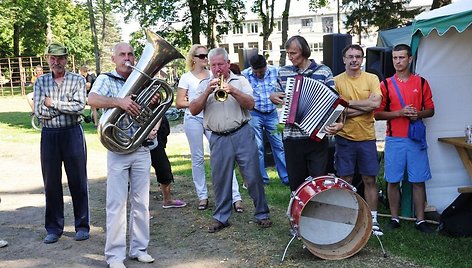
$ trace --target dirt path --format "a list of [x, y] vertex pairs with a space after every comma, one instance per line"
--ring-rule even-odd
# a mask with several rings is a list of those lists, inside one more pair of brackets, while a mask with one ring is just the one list
[[[204, 212], [197, 210], [193, 184], [190, 178], [176, 177], [174, 196], [188, 201], [189, 205], [182, 209], [162, 209], [161, 198], [157, 183], [152, 178], [151, 193], [151, 240], [148, 252], [157, 259], [155, 263], [145, 265], [129, 259], [124, 263], [129, 267], [317, 267], [376, 267], [380, 265], [386, 267], [412, 267], [411, 263], [394, 257], [383, 258], [378, 244], [374, 241], [353, 257], [343, 261], [328, 261], [320, 260], [303, 248], [300, 241], [295, 241], [288, 250], [286, 261], [281, 265], [280, 261], [285, 247], [290, 238], [285, 209], [270, 208], [274, 227], [267, 229], [259, 229], [253, 221], [251, 203], [244, 191], [243, 195], [246, 211], [241, 214], [233, 215], [231, 219], [232, 226], [216, 234], [208, 234], [205, 229], [210, 220], [214, 204], [210, 203], [210, 209]], [[0, 267], [5, 268], [16, 267], [106, 267], [103, 252], [105, 240], [105, 194], [106, 158], [104, 149], [88, 149], [88, 168], [90, 195], [91, 235], [90, 240], [79, 242], [74, 241], [73, 221], [71, 199], [66, 184], [64, 184], [66, 226], [64, 235], [58, 243], [47, 245], [42, 242], [45, 232], [43, 225], [44, 211], [44, 195], [39, 160], [39, 136], [38, 140], [20, 144], [0, 141], [0, 195], [2, 199], [0, 206], [0, 239], [9, 240], [9, 246], [0, 250]], [[187, 142], [181, 132], [174, 128], [169, 141], [170, 146]], [[179, 168], [178, 163], [174, 163], [174, 168]]]

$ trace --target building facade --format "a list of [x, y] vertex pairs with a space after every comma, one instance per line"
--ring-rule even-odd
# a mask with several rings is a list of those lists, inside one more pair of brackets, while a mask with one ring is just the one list
[[[309, 0], [300, 0], [296, 1], [292, 1], [288, 21], [288, 37], [295, 35], [302, 35], [308, 42], [312, 51], [311, 58], [315, 59], [317, 62], [321, 62], [323, 58], [323, 36], [327, 34], [341, 33], [345, 34], [347, 31], [344, 26], [345, 14], [341, 13], [338, 15], [337, 0], [331, 0], [329, 6], [324, 8], [319, 9], [315, 12], [309, 10]], [[266, 52], [263, 49], [262, 25], [258, 16], [250, 11], [250, 6], [247, 5], [245, 19], [239, 27], [233, 26], [229, 33], [221, 36], [218, 46], [226, 48], [229, 54], [230, 62], [239, 63], [239, 53], [240, 49], [249, 49], [253, 48], [257, 49], [259, 54], [268, 54], [268, 62], [274, 65], [279, 65], [281, 49], [283, 49], [282, 38], [282, 14], [284, 10], [284, 1], [276, 1], [274, 12], [274, 29], [269, 38], [269, 47]], [[363, 35], [361, 41], [361, 46], [366, 47], [375, 46], [377, 39], [377, 34], [376, 29], [372, 29], [367, 35]], [[409, 5], [413, 7], [420, 5], [426, 7], [431, 4], [432, 0], [413, 0]], [[358, 43], [358, 36], [352, 36], [353, 43]], [[202, 43], [206, 43], [206, 38], [201, 36]]]

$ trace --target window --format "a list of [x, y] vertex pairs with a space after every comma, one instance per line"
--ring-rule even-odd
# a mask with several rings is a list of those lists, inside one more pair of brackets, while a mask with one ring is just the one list
[[249, 42], [248, 45], [249, 48], [254, 48], [258, 49], [258, 42]]
[[233, 26], [233, 34], [243, 34], [243, 29], [242, 25], [236, 26], [237, 25]]
[[256, 23], [248, 23], [247, 26], [248, 33], [258, 33], [258, 23], [254, 22]]
[[276, 21], [276, 30], [279, 32], [283, 31], [282, 30], [282, 21]]
[[270, 51], [272, 50], [272, 42], [271, 41], [267, 41], [267, 50]]
[[244, 44], [242, 43], [235, 43], [233, 44], [234, 52], [235, 53], [239, 53], [239, 50], [243, 48], [244, 48]]
[[301, 19], [301, 22], [302, 28], [311, 28], [313, 24], [313, 19], [311, 18], [307, 18], [305, 19]]
[[224, 49], [228, 52], [226, 53], [229, 53], [229, 45], [227, 44], [219, 44], [219, 47], [226, 48]]
[[333, 33], [333, 21], [334, 21], [333, 17], [322, 17], [322, 27], [323, 33]]
[[323, 50], [323, 44], [322, 42], [318, 42], [316, 43], [310, 43], [310, 47], [311, 51], [318, 52], [322, 52]]

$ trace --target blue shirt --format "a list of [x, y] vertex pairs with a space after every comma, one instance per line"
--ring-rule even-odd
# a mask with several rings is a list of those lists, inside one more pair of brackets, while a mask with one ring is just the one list
[[[285, 92], [286, 83], [288, 77], [292, 77], [298, 74], [318, 80], [323, 83], [333, 88], [335, 87], [333, 76], [331, 69], [327, 66], [318, 64], [313, 60], [311, 60], [311, 64], [307, 69], [302, 71], [298, 67], [294, 66], [284, 66], [279, 69], [279, 82], [282, 88]], [[310, 134], [303, 132], [298, 126], [294, 125], [286, 125], [283, 132], [283, 138], [285, 139], [289, 138], [294, 139], [304, 139], [309, 138]]]
[[[73, 126], [82, 122], [82, 118], [81, 116], [85, 107], [86, 101], [85, 79], [80, 75], [66, 71], [62, 82], [59, 86], [54, 79], [52, 72], [41, 76], [34, 82], [34, 105], [35, 114], [41, 121], [43, 127], [50, 128], [60, 128]], [[50, 97], [53, 101], [53, 107], [47, 107], [44, 105], [45, 97]]]
[[[117, 77], [123, 78], [123, 80], [114, 78], [104, 74], [100, 74], [96, 79], [90, 91], [91, 92], [107, 97], [119, 97], [119, 94], [122, 88], [125, 83], [125, 79], [114, 70], [110, 73]], [[124, 129], [128, 126], [132, 120], [130, 115], [126, 114], [121, 122], [117, 123], [119, 127], [125, 130], [126, 134], [130, 137], [132, 137], [139, 127], [137, 124], [133, 124], [133, 126], [128, 129]], [[107, 112], [111, 109], [109, 108], [105, 111]]]
[[248, 68], [242, 71], [242, 75], [243, 75], [247, 78], [253, 89], [253, 96], [255, 101], [255, 105], [254, 109], [258, 111], [266, 113], [271, 112], [276, 109], [276, 105], [271, 102], [269, 98], [271, 93], [281, 91], [280, 86], [278, 82], [278, 69], [275, 67], [267, 64], [265, 73], [263, 79], [259, 79], [254, 73], [251, 67]]

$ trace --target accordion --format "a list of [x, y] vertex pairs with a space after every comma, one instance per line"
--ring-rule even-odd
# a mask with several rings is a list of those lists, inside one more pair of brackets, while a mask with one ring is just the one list
[[317, 80], [297, 74], [296, 76], [287, 78], [285, 93], [285, 99], [279, 119], [279, 123], [298, 126], [302, 131], [309, 135], [311, 139], [318, 140], [323, 139], [326, 134], [325, 127], [335, 122], [347, 106], [347, 102], [340, 98], [339, 94], [333, 89]]

